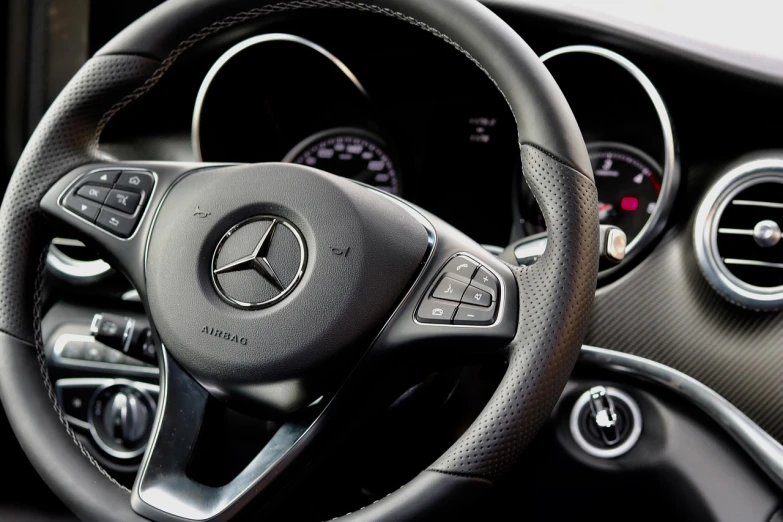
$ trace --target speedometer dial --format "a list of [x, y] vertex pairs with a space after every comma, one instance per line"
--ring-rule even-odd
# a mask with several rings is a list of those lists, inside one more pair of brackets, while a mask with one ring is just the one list
[[339, 128], [325, 131], [309, 137], [292, 149], [282, 161], [310, 166], [337, 175], [354, 179], [373, 186], [381, 190], [399, 195], [400, 183], [397, 169], [393, 163], [384, 143], [379, 137], [360, 129], [346, 128]]

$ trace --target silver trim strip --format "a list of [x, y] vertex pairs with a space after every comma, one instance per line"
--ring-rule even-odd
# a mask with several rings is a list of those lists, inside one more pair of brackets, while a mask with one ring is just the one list
[[659, 363], [636, 356], [602, 348], [586, 345], [582, 347], [579, 360], [591, 364], [656, 383], [685, 398], [707, 414], [730, 435], [769, 476], [779, 487], [783, 488], [783, 446], [762, 429], [736, 407], [709, 387], [679, 371]]
[[[67, 255], [58, 248], [58, 245], [77, 247], [85, 247], [81, 242], [77, 245], [61, 238], [55, 238], [50, 246], [47, 256], [47, 264], [49, 268], [68, 277], [80, 279], [87, 279], [100, 276], [111, 270], [111, 266], [103, 260], [99, 259], [88, 261], [74, 259]], [[56, 242], [57, 239], [61, 240]]]
[[300, 44], [317, 52], [332, 62], [364, 96], [368, 97], [367, 92], [356, 76], [341, 60], [324, 48], [309, 40], [295, 35], [283, 33], [270, 33], [249, 38], [233, 46], [222, 55], [209, 70], [200, 87], [195, 101], [191, 127], [191, 136], [194, 155], [197, 161], [202, 161], [200, 129], [203, 106], [209, 87], [221, 69], [235, 56], [249, 47], [268, 42], [282, 41]]
[[545, 62], [558, 56], [574, 53], [584, 53], [603, 57], [615, 63], [627, 71], [643, 88], [653, 105], [660, 123], [664, 148], [663, 180], [655, 210], [637, 236], [626, 247], [626, 257], [636, 249], [641, 249], [648, 245], [665, 225], [674, 202], [675, 194], [679, 185], [679, 175], [673, 129], [670, 116], [661, 95], [646, 75], [632, 62], [620, 54], [601, 47], [589, 45], [573, 45], [552, 50], [541, 56], [541, 61]]
[[774, 310], [783, 305], [783, 286], [771, 287], [760, 287], [746, 283], [730, 273], [717, 248], [718, 224], [725, 209], [736, 195], [747, 188], [761, 183], [770, 182], [783, 183], [783, 156], [768, 154], [730, 167], [709, 190], [700, 204], [694, 224], [694, 247], [698, 263], [706, 279], [719, 293], [743, 306], [761, 310]]

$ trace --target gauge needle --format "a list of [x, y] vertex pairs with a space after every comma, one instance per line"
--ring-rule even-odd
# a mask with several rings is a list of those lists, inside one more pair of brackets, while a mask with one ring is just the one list
[[609, 214], [614, 208], [612, 204], [608, 203], [603, 203], [599, 202], [598, 208], [599, 218], [600, 221], [604, 221], [609, 215]]

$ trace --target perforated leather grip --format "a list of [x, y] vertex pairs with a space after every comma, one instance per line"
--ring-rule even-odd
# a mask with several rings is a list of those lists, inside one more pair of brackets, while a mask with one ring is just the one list
[[433, 470], [494, 480], [511, 466], [549, 416], [566, 383], [575, 363], [586, 331], [595, 290], [598, 266], [599, 238], [596, 189], [593, 180], [534, 147], [526, 145], [521, 147], [523, 172], [544, 214], [548, 232], [547, 250], [537, 263], [529, 267], [515, 267], [520, 299], [520, 315], [517, 334], [511, 345], [508, 369], [500, 385], [480, 415], [458, 442], [432, 466]]

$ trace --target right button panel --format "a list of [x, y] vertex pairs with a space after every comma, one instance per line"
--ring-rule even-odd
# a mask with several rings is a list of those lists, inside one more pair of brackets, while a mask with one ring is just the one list
[[500, 291], [500, 284], [497, 278], [491, 271], [465, 256], [455, 256], [439, 272], [425, 298], [420, 304], [416, 314], [417, 320], [424, 323], [461, 325], [466, 326], [488, 326], [493, 324], [496, 318]]

